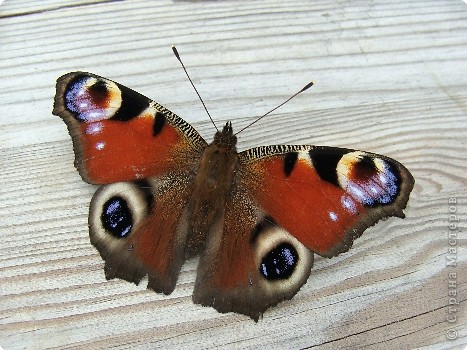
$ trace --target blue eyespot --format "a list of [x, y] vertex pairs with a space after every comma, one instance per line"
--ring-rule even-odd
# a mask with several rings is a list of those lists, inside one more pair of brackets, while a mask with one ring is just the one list
[[105, 202], [101, 216], [101, 221], [103, 226], [105, 230], [113, 236], [117, 238], [122, 238], [126, 237], [130, 234], [133, 224], [133, 218], [130, 210], [126, 202], [123, 198], [118, 196], [114, 196]]
[[273, 249], [266, 255], [263, 258], [260, 267], [260, 272], [266, 279], [271, 280], [280, 280], [289, 278], [293, 273], [298, 262], [299, 257], [297, 252], [295, 248], [289, 243], [284, 242], [280, 244]]

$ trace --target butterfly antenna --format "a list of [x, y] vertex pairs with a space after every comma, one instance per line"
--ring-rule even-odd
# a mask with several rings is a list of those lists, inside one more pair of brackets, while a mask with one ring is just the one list
[[315, 83], [311, 82], [309, 83], [299, 91], [291, 96], [286, 100], [277, 106], [266, 113], [259, 117], [255, 120], [246, 126], [236, 133], [234, 134], [236, 135], [248, 128], [277, 109], [279, 108], [291, 100], [295, 97], [309, 88]]
[[189, 81], [194, 89], [200, 100], [202, 104], [212, 123], [217, 131], [218, 131], [218, 129], [213, 120], [205, 104], [198, 91], [190, 77], [184, 65], [176, 48], [173, 44], [172, 47], [172, 49], [174, 54], [180, 63]]

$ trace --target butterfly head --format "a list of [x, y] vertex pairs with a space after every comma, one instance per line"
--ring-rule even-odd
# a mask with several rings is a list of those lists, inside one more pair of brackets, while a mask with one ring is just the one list
[[233, 133], [232, 125], [230, 121], [225, 124], [225, 125], [221, 131], [216, 132], [215, 136], [214, 137], [214, 142], [217, 146], [228, 149], [232, 149], [235, 148], [237, 142], [237, 138]]

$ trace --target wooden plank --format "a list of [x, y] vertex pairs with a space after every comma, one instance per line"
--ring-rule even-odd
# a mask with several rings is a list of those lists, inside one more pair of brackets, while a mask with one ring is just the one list
[[[110, 2], [123, 1], [121, 0], [82, 0], [78, 1], [56, 0], [43, 0], [34, 2], [29, 0], [17, 0], [13, 1], [9, 1], [5, 6], [0, 7], [0, 18], [27, 16], [53, 11], [62, 10], [67, 8], [71, 8], [75, 11], [80, 11], [79, 7], [86, 6], [90, 6], [98, 4], [104, 4]], [[0, 1], [0, 5], [4, 2]]]
[[[0, 101], [0, 222], [3, 240], [0, 249], [0, 343], [5, 349], [102, 348], [317, 348], [461, 348], [467, 344], [466, 296], [467, 264], [465, 224], [467, 201], [466, 179], [467, 109], [467, 16], [465, 4], [458, 1], [288, 1], [156, 2], [143, 1], [96, 3], [89, 1], [34, 1], [6, 1], [0, 8]], [[88, 202], [97, 187], [83, 183], [73, 165], [72, 144], [63, 122], [51, 113], [56, 78], [67, 71], [83, 70], [106, 76], [159, 101], [192, 124], [209, 141], [214, 131], [169, 48], [175, 43], [217, 123], [232, 119], [237, 130], [312, 80], [317, 84], [309, 91], [240, 135], [239, 149], [278, 143], [315, 144], [362, 149], [392, 156], [406, 165], [415, 176], [416, 185], [403, 220], [393, 218], [368, 229], [349, 252], [330, 260], [317, 257], [311, 277], [294, 298], [268, 310], [257, 324], [242, 315], [218, 313], [190, 302], [198, 259], [185, 263], [175, 292], [166, 297], [123, 281], [105, 281], [102, 261], [89, 242], [87, 227]], [[455, 207], [461, 229], [449, 230], [449, 216]], [[457, 311], [449, 310], [451, 297], [458, 301]], [[454, 323], [446, 322], [447, 315], [458, 317]], [[455, 257], [457, 266], [449, 266], [450, 259]]]

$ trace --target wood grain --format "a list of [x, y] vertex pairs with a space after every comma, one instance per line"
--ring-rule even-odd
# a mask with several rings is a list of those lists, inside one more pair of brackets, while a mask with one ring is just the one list
[[[467, 6], [459, 1], [271, 1], [69, 1], [49, 0], [40, 2], [17, 0], [0, 5], [0, 221], [2, 241], [0, 248], [0, 343], [5, 349], [104, 348], [306, 348], [335, 349], [339, 348], [394, 349], [421, 347], [462, 349], [467, 343], [467, 261], [466, 244], [467, 196], [466, 183], [467, 163]], [[313, 79], [315, 87], [240, 135], [240, 149], [274, 143], [314, 144], [355, 148], [392, 156], [410, 168], [417, 182], [403, 220], [393, 218], [368, 229], [349, 252], [330, 260], [318, 257], [310, 279], [295, 298], [267, 311], [258, 324], [239, 314], [221, 314], [190, 302], [198, 259], [185, 263], [176, 290], [167, 297], [123, 281], [105, 281], [102, 260], [89, 242], [87, 228], [87, 207], [96, 187], [83, 183], [73, 165], [71, 140], [62, 121], [51, 113], [56, 78], [69, 71], [84, 70], [108, 77], [157, 100], [195, 126], [208, 141], [214, 132], [170, 48], [175, 43], [217, 123], [232, 119], [237, 130]], [[449, 313], [449, 291], [456, 290], [457, 311]], [[449, 230], [449, 214], [459, 216], [459, 229]], [[446, 322], [447, 315], [457, 315], [456, 322]], [[458, 266], [447, 265], [453, 255]], [[447, 339], [455, 330], [457, 339]]]

